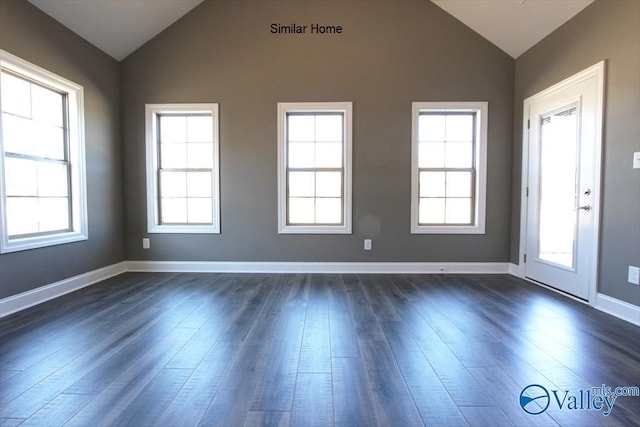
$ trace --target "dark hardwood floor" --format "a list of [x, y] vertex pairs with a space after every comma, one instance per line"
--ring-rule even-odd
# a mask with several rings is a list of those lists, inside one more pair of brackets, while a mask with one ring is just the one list
[[[139, 426], [288, 426], [465, 426], [549, 426], [640, 426], [640, 397], [618, 396], [608, 417], [593, 408], [593, 387], [640, 386], [640, 328], [566, 298], [507, 275], [166, 274], [127, 273], [0, 320], [0, 425]], [[545, 388], [530, 388], [529, 396], [549, 394], [524, 405], [531, 412], [540, 412], [548, 401], [548, 409], [533, 416], [520, 407], [521, 390], [533, 383]]]

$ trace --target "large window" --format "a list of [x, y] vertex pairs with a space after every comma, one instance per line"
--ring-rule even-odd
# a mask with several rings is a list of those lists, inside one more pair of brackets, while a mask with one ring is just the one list
[[86, 199], [84, 157], [83, 105], [83, 88], [78, 85], [4, 51], [0, 51], [0, 103], [2, 112], [0, 126], [2, 138], [0, 142], [0, 187], [1, 235], [0, 248], [3, 253], [35, 248], [87, 239]]
[[147, 173], [148, 231], [154, 233], [220, 233], [218, 157], [218, 104], [150, 104], [146, 106], [147, 144]]
[[319, 233], [338, 234], [351, 233], [351, 103], [278, 103], [278, 110], [279, 216], [279, 232], [308, 234]]
[[481, 234], [485, 232], [486, 142], [487, 102], [435, 102], [433, 103], [413, 103], [412, 168], [412, 233], [464, 234]]

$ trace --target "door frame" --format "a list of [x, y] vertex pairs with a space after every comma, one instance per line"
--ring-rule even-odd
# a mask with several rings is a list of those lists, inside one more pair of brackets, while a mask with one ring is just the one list
[[584, 301], [551, 287], [526, 278], [526, 267], [525, 258], [527, 242], [528, 209], [529, 145], [529, 127], [530, 105], [534, 99], [551, 94], [589, 79], [595, 78], [597, 86], [596, 114], [594, 150], [594, 184], [592, 190], [591, 212], [593, 216], [593, 248], [591, 256], [592, 268], [589, 275], [589, 283], [588, 302], [589, 306], [595, 306], [598, 288], [598, 280], [600, 252], [599, 238], [601, 225], [600, 221], [601, 203], [602, 157], [602, 139], [604, 115], [604, 100], [605, 60], [598, 63], [563, 80], [525, 99], [523, 103], [523, 120], [522, 159], [520, 221], [519, 272], [521, 278], [561, 293], [578, 301]]

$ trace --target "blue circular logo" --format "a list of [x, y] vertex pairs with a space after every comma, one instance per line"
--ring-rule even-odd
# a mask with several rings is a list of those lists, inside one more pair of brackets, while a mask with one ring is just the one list
[[546, 388], [537, 384], [531, 384], [524, 388], [520, 393], [519, 402], [522, 409], [529, 414], [536, 415], [540, 414], [546, 411], [550, 403], [550, 394]]

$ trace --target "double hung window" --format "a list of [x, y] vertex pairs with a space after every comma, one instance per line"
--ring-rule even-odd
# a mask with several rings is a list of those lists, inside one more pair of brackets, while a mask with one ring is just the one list
[[483, 234], [485, 229], [486, 134], [487, 102], [464, 102], [446, 103], [436, 102], [434, 103], [413, 103], [412, 180], [412, 233], [464, 234]]
[[0, 143], [0, 204], [2, 236], [0, 246], [1, 252], [11, 252], [88, 239], [87, 227], [84, 152], [83, 107], [83, 90], [81, 86], [3, 51], [0, 51], [1, 78], [0, 85], [2, 115], [0, 121], [2, 139]]
[[342, 234], [351, 232], [351, 103], [278, 103], [279, 221], [279, 233], [317, 233]]
[[219, 233], [220, 227], [219, 200], [218, 129], [218, 104], [148, 104], [146, 108], [147, 142], [147, 191], [148, 231], [152, 233]]

